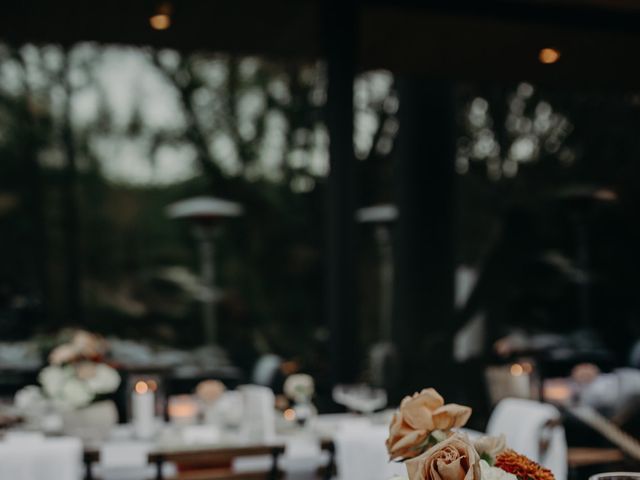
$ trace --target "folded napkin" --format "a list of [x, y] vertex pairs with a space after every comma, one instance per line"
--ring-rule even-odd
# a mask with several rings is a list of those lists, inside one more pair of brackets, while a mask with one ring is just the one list
[[501, 401], [496, 407], [490, 418], [487, 430], [488, 435], [496, 435], [505, 434], [508, 446], [519, 453], [523, 454], [554, 472], [556, 480], [566, 480], [568, 467], [567, 462], [567, 446], [564, 429], [561, 425], [553, 426], [546, 438], [549, 447], [543, 452], [540, 451], [540, 444], [544, 430], [548, 431], [547, 424], [558, 420], [562, 417], [557, 408], [549, 404], [523, 399], [508, 398]]
[[321, 451], [320, 442], [316, 436], [306, 432], [302, 432], [288, 436], [285, 440], [285, 452], [280, 459], [280, 469], [286, 472], [288, 478], [293, 475], [300, 476], [305, 473], [313, 475], [320, 466], [328, 464], [328, 453]]
[[150, 448], [150, 444], [146, 442], [125, 440], [121, 441], [113, 441], [104, 443], [100, 449], [100, 461], [96, 468], [96, 476], [105, 480], [139, 480], [153, 477], [154, 467], [148, 464], [148, 455]]
[[275, 436], [275, 396], [272, 390], [267, 387], [255, 385], [243, 385], [238, 388], [242, 395], [243, 401], [243, 422], [242, 429], [249, 442], [267, 442], [272, 440]]
[[388, 425], [374, 425], [367, 419], [346, 420], [340, 427], [334, 438], [336, 449], [336, 462], [339, 479], [350, 480], [387, 480], [397, 475], [407, 477], [406, 466], [402, 463], [390, 462], [385, 443], [388, 433]]
[[24, 438], [0, 442], [0, 479], [21, 480], [49, 480], [53, 478], [57, 480], [80, 480], [83, 475], [83, 449], [81, 441], [77, 438], [65, 437], [47, 439], [37, 438]]
[[100, 465], [104, 467], [133, 467], [146, 466], [148, 463], [148, 454], [150, 450], [150, 446], [147, 442], [125, 441], [120, 441], [116, 442], [108, 442], [101, 445], [100, 452]]

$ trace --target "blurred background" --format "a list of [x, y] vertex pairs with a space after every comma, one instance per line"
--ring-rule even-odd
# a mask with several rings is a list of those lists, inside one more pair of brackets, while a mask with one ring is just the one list
[[[640, 11], [634, 2], [492, 1], [484, 9], [467, 2], [288, 2], [147, 2], [86, 5], [73, 1], [50, 5], [33, 0], [4, 6], [0, 27], [0, 392], [7, 400], [33, 381], [69, 328], [88, 330], [109, 340], [111, 361], [124, 376], [147, 371], [162, 378], [167, 396], [191, 392], [202, 379], [221, 379], [230, 389], [241, 383], [263, 383], [279, 394], [287, 376], [304, 371], [316, 380], [315, 404], [320, 412], [342, 411], [333, 388], [340, 384], [361, 384], [384, 389], [392, 406], [409, 392], [433, 385], [450, 400], [474, 406], [473, 428], [484, 428], [494, 404], [506, 395], [545, 400], [565, 405], [586, 401], [636, 436], [639, 432], [640, 302], [638, 287], [640, 212], [640, 76], [632, 53], [640, 47], [636, 26]], [[607, 444], [594, 433], [591, 444]]]

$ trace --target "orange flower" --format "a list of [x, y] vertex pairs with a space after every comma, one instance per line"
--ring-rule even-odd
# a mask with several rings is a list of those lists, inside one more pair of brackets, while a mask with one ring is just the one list
[[555, 480], [553, 473], [549, 470], [544, 468], [535, 462], [523, 455], [518, 454], [512, 450], [507, 450], [496, 457], [495, 466], [524, 480]]

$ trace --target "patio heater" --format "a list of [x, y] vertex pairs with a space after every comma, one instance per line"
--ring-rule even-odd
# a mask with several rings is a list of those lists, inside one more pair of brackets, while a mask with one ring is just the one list
[[205, 343], [215, 345], [217, 341], [218, 329], [215, 306], [219, 298], [215, 286], [215, 253], [214, 244], [215, 236], [223, 220], [227, 218], [237, 217], [243, 214], [243, 207], [237, 203], [213, 197], [195, 197], [171, 204], [166, 210], [170, 218], [187, 220], [191, 224], [193, 233], [198, 245], [201, 279], [203, 287], [203, 294], [200, 299], [202, 303], [202, 318]]
[[379, 260], [379, 296], [378, 340], [372, 347], [369, 353], [369, 358], [372, 382], [378, 386], [388, 387], [395, 353], [392, 338], [392, 318], [394, 270], [391, 228], [398, 216], [398, 211], [395, 205], [389, 204], [382, 204], [362, 208], [356, 211], [356, 220], [360, 223], [374, 225], [375, 239]]

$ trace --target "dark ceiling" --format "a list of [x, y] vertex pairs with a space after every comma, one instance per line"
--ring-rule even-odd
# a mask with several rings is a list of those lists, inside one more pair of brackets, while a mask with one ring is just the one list
[[[406, 0], [399, 2], [369, 0], [360, 2], [358, 7], [357, 42], [359, 69], [384, 68], [430, 76], [468, 80], [527, 80], [589, 85], [640, 86], [640, 71], [636, 60], [640, 54], [640, 2], [627, 0], [589, 0], [431, 1]], [[14, 43], [47, 42], [70, 44], [81, 41], [151, 45], [189, 50], [220, 51], [309, 60], [323, 56], [324, 36], [331, 33], [333, 19], [340, 15], [345, 2], [313, 0], [182, 0], [173, 2], [172, 27], [164, 31], [150, 29], [149, 18], [158, 3], [144, 0], [117, 0], [99, 3], [85, 0], [22, 0], [3, 5], [0, 17], [0, 38]], [[538, 60], [538, 51], [545, 47], [555, 47], [561, 51], [561, 60], [555, 65], [542, 65]]]

